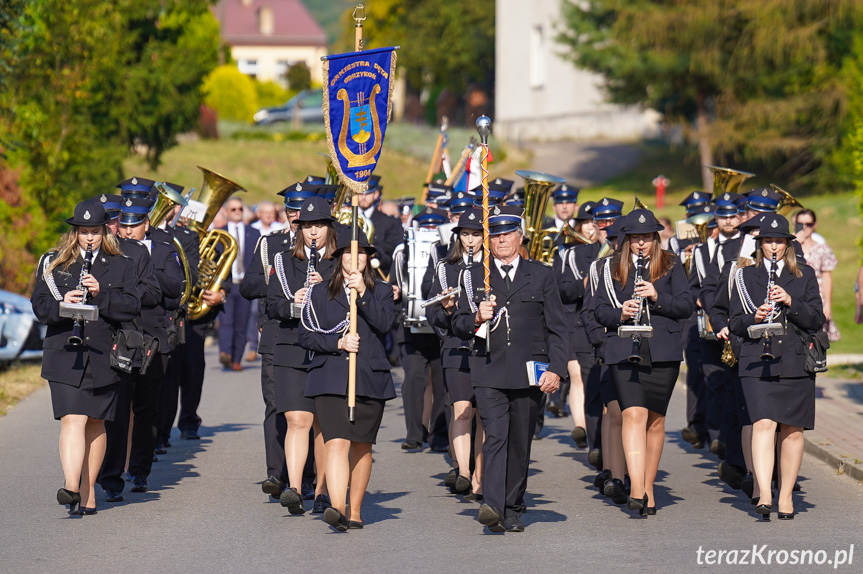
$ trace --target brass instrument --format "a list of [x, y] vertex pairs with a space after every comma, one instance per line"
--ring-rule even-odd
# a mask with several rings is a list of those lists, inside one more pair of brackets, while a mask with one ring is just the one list
[[[374, 225], [371, 220], [366, 218], [362, 213], [358, 213], [358, 224], [365, 234], [370, 244], [373, 244], [374, 238]], [[351, 212], [350, 208], [340, 210], [334, 214], [338, 222], [349, 227], [352, 222]]]
[[791, 194], [774, 184], [770, 184], [771, 188], [782, 197], [776, 211], [781, 214], [785, 215], [794, 208], [804, 209], [804, 206], [797, 201]]
[[527, 232], [529, 257], [548, 265], [552, 263], [554, 254], [552, 233], [556, 235], [559, 231], [555, 228], [542, 229], [542, 223], [552, 190], [558, 185], [564, 183], [565, 179], [555, 176], [538, 172], [518, 169], [515, 173], [524, 179], [525, 195], [525, 213], [524, 217]]
[[[194, 320], [204, 316], [212, 309], [202, 298], [203, 290], [218, 291], [230, 272], [233, 263], [238, 253], [237, 241], [226, 231], [217, 229], [208, 230], [220, 208], [230, 196], [245, 189], [228, 179], [212, 171], [198, 166], [203, 174], [204, 181], [194, 200], [206, 206], [205, 213], [199, 218], [187, 218], [187, 227], [201, 236], [200, 247], [199, 277], [196, 285], [192, 288], [188, 303], [188, 318]], [[219, 254], [217, 247], [222, 245], [222, 253]]]
[[555, 239], [556, 243], [560, 237], [564, 237], [564, 244], [588, 244], [593, 243], [593, 239], [589, 238], [574, 230], [571, 225], [565, 224], [559, 231]]
[[634, 204], [633, 211], [637, 209], [649, 209], [648, 206], [641, 201], [639, 199], [637, 196], [634, 196]]
[[704, 165], [711, 173], [713, 178], [713, 200], [717, 199], [726, 192], [731, 193], [735, 193], [746, 179], [753, 178], [755, 174], [723, 167]]
[[723, 347], [721, 358], [721, 361], [729, 367], [733, 367], [737, 363], [737, 359], [734, 354], [733, 349], [730, 338], [725, 340]]
[[[703, 243], [707, 241], [709, 234], [708, 224], [714, 217], [712, 213], [698, 213], [684, 220], [685, 223], [692, 226], [695, 230], [699, 243]], [[694, 257], [691, 251], [688, 255], [685, 251], [681, 253], [681, 262], [688, 278], [691, 275], [694, 262]]]
[[610, 241], [606, 241], [601, 247], [597, 255], [597, 260], [609, 257], [616, 251], [613, 245]]
[[[631, 325], [622, 325], [618, 327], [618, 337], [630, 337], [632, 340], [632, 349], [628, 361], [635, 364], [641, 363], [642, 359], [639, 353], [640, 344], [642, 337], [651, 338], [654, 330], [650, 324], [650, 313], [646, 303], [643, 297], [635, 294], [634, 298], [640, 306], [633, 320]], [[634, 283], [634, 288], [643, 281], [644, 263], [643, 251], [641, 248], [638, 253]], [[646, 315], [646, 323], [642, 325], [642, 320]]]
[[[177, 205], [185, 206], [189, 203], [186, 199], [169, 186], [161, 182], [154, 182], [154, 188], [159, 192], [149, 214], [150, 225], [157, 227], [164, 221], [167, 216]], [[180, 300], [180, 307], [188, 301], [193, 287], [190, 266], [182, 245], [176, 237], [173, 237], [173, 242], [182, 266], [185, 280], [185, 286], [183, 294]]]

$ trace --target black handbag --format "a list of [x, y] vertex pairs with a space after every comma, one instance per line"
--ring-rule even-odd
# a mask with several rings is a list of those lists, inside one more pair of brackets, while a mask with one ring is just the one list
[[159, 340], [134, 329], [121, 329], [115, 331], [110, 358], [111, 367], [126, 373], [132, 373], [136, 367], [141, 375], [146, 374], [148, 368], [159, 349]]
[[804, 370], [812, 374], [824, 372], [828, 370], [827, 363], [827, 350], [830, 346], [828, 334], [822, 330], [808, 336], [802, 333], [793, 323], [792, 326], [802, 340], [804, 345]]

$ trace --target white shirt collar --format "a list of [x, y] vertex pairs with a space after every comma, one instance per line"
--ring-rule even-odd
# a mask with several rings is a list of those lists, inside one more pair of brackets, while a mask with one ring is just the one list
[[[509, 271], [511, 280], [515, 277], [515, 272], [517, 271], [520, 260], [520, 256], [516, 256], [514, 260], [509, 263], [509, 265], [512, 265], [512, 269]], [[494, 261], [497, 268], [500, 273], [501, 277], [504, 277], [505, 273], [502, 267], [505, 264], [500, 260], [495, 257]]]
[[[94, 262], [98, 256], [100, 251], [100, 249], [94, 249], [92, 253], [92, 258], [91, 262]], [[83, 260], [85, 258], [86, 250], [82, 248], [79, 247], [80, 255]]]
[[740, 236], [740, 232], [738, 231], [732, 237], [726, 238], [720, 233], [718, 237], [719, 245], [723, 244], [728, 241], [739, 238]]
[[[784, 259], [781, 259], [776, 262], [776, 277], [780, 276], [783, 269], [785, 265]], [[765, 268], [769, 273], [772, 267], [772, 262], [768, 259], [764, 259]]]
[[[308, 259], [311, 255], [311, 251], [310, 247], [306, 246], [304, 246], [304, 250], [306, 258]], [[325, 248], [321, 248], [316, 250], [318, 258], [319, 260], [322, 256]]]

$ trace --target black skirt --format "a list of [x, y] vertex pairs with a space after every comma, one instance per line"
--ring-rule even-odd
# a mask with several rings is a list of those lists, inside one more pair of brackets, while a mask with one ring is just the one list
[[761, 378], [742, 376], [740, 380], [745, 401], [745, 407], [749, 421], [754, 423], [765, 418], [784, 425], [801, 427], [806, 430], [813, 430], [815, 421], [815, 374], [797, 378], [781, 378], [777, 377]]
[[79, 387], [77, 387], [54, 381], [49, 381], [54, 417], [56, 421], [67, 415], [84, 415], [97, 420], [113, 421], [116, 413], [119, 387], [123, 382], [112, 384], [104, 387], [94, 388], [94, 381], [90, 364], [88, 363]]
[[307, 371], [291, 367], [275, 365], [274, 370], [274, 383], [276, 412], [281, 413], [292, 411], [299, 411], [315, 413], [315, 404], [314, 399], [304, 396], [307, 377]]
[[653, 362], [651, 366], [645, 366], [633, 363], [624, 363], [609, 365], [611, 380], [621, 410], [632, 407], [643, 407], [658, 414], [665, 416], [680, 369], [680, 363], [676, 361]]
[[385, 400], [366, 397], [357, 396], [355, 408], [355, 422], [351, 423], [348, 418], [348, 412], [347, 397], [336, 395], [319, 395], [314, 398], [315, 407], [322, 434], [325, 442], [334, 439], [346, 439], [352, 442], [361, 443], [375, 444], [378, 431], [380, 427], [383, 415]]
[[445, 387], [449, 395], [451, 404], [463, 401], [470, 401], [473, 406], [477, 405], [473, 387], [471, 383], [470, 371], [444, 368], [443, 370]]
[[611, 377], [608, 365], [603, 364], [600, 368], [599, 382], [600, 386], [600, 399], [603, 405], [607, 405], [610, 403], [618, 400], [616, 392], [611, 380]]

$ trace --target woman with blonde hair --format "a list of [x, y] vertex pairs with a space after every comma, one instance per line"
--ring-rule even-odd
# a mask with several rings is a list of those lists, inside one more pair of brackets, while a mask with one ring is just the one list
[[[76, 206], [73, 216], [65, 221], [73, 227], [60, 240], [55, 249], [43, 255], [37, 268], [36, 285], [31, 299], [34, 312], [40, 322], [48, 326], [43, 346], [42, 377], [49, 381], [55, 420], [61, 420], [59, 451], [66, 483], [57, 493], [58, 503], [69, 506], [71, 515], [91, 515], [96, 513], [95, 482], [104, 458], [106, 445], [105, 422], [114, 419], [121, 375], [111, 368], [110, 359], [114, 332], [122, 322], [131, 321], [139, 314], [141, 304], [136, 291], [137, 280], [133, 261], [122, 254], [117, 239], [107, 231], [106, 224], [110, 219], [98, 200], [86, 200]], [[66, 305], [84, 303], [98, 308], [98, 319], [91, 321], [75, 321], [60, 309]]]

